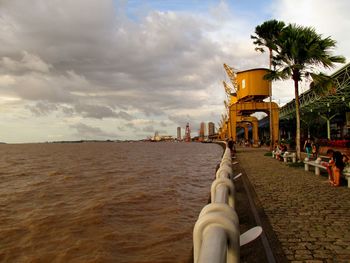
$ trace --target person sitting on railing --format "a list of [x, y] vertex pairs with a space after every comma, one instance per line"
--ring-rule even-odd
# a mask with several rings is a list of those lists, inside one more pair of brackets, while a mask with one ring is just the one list
[[283, 156], [284, 154], [287, 150], [287, 146], [285, 144], [281, 143], [278, 145], [277, 146], [275, 150], [275, 155], [277, 160], [283, 161]]
[[277, 160], [278, 158], [278, 157], [281, 153], [281, 149], [279, 144], [276, 145], [275, 143], [274, 149], [273, 153], [274, 151], [274, 156]]
[[287, 146], [283, 143], [281, 143], [279, 147], [280, 147], [280, 154], [278, 156], [278, 160], [283, 161], [283, 157], [285, 153], [286, 151], [287, 153]]
[[273, 145], [272, 155], [274, 159], [275, 157], [276, 159], [276, 152], [278, 152], [279, 144], [278, 145], [278, 141], [277, 139]]
[[331, 158], [329, 162], [329, 166], [327, 168], [327, 172], [328, 170], [330, 184], [333, 186], [338, 186], [340, 185], [340, 181], [341, 173], [344, 168], [345, 165], [343, 159], [343, 153], [342, 155], [339, 151], [335, 151], [331, 149], [328, 149], [327, 152], [327, 156]]
[[312, 151], [313, 159], [316, 160], [318, 156], [319, 148], [318, 144], [315, 142], [313, 142], [312, 145]]

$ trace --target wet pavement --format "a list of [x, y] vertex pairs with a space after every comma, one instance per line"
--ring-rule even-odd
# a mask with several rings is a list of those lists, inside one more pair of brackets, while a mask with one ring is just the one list
[[313, 171], [306, 172], [303, 167], [291, 167], [282, 162], [264, 155], [269, 150], [266, 148], [238, 148], [236, 157], [239, 164], [233, 169], [236, 173], [243, 172], [242, 180], [247, 181], [260, 217], [262, 225], [275, 257], [276, 262], [284, 262], [286, 258], [288, 262], [299, 262], [318, 263], [327, 262], [341, 263], [350, 262], [350, 189], [345, 186], [337, 187], [332, 187], [328, 184], [326, 174], [317, 177]]

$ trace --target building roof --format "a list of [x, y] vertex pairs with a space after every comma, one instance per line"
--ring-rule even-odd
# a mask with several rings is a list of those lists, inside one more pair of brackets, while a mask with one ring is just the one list
[[[343, 110], [350, 107], [350, 63], [341, 68], [331, 75], [334, 80], [336, 84], [334, 90], [325, 94], [321, 94], [315, 89], [311, 89], [301, 94], [299, 99], [300, 103], [300, 109], [301, 113], [316, 112], [322, 114], [333, 111], [337, 111], [339, 109]], [[295, 115], [295, 99], [280, 108], [280, 119], [285, 119], [291, 117]]]

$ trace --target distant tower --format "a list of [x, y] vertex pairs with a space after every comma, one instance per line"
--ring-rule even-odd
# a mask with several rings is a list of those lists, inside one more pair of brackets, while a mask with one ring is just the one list
[[181, 127], [177, 127], [177, 140], [180, 141], [181, 141]]
[[155, 131], [155, 133], [153, 137], [153, 141], [160, 141], [161, 137], [160, 139], [159, 132], [157, 131]]
[[191, 140], [190, 130], [189, 123], [187, 123], [185, 131], [185, 140], [186, 142], [190, 142]]
[[213, 122], [209, 122], [208, 125], [208, 135], [211, 136], [215, 134], [215, 124]]
[[202, 142], [203, 141], [205, 136], [205, 123], [203, 122], [200, 123], [199, 138]]

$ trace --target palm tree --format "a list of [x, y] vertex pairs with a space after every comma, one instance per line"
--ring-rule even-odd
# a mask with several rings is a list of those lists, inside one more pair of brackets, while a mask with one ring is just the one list
[[[251, 37], [254, 41], [253, 43], [258, 46], [254, 50], [264, 53], [265, 52], [264, 47], [266, 47], [269, 51], [269, 68], [271, 71], [273, 52], [277, 48], [275, 43], [277, 39], [281, 33], [283, 28], [285, 27], [285, 23], [281, 21], [273, 20], [268, 20], [263, 23], [255, 28], [255, 35], [251, 35]], [[269, 91], [270, 113], [269, 111], [270, 125], [270, 149], [272, 150], [273, 143], [278, 138], [273, 138], [272, 112], [272, 85], [270, 81]]]
[[344, 63], [346, 59], [342, 56], [333, 56], [331, 51], [335, 48], [336, 42], [329, 37], [323, 38], [322, 35], [317, 34], [314, 28], [301, 26], [295, 24], [291, 24], [284, 28], [279, 36], [276, 40], [275, 45], [276, 54], [272, 58], [272, 63], [274, 66], [274, 70], [271, 70], [269, 74], [265, 76], [268, 80], [285, 79], [292, 79], [294, 82], [295, 102], [296, 116], [296, 144], [297, 158], [301, 160], [300, 137], [300, 118], [299, 95], [299, 82], [305, 77], [311, 77], [318, 83], [322, 83], [325, 76], [317, 72], [319, 67], [327, 68], [331, 68], [335, 66], [335, 63]]

